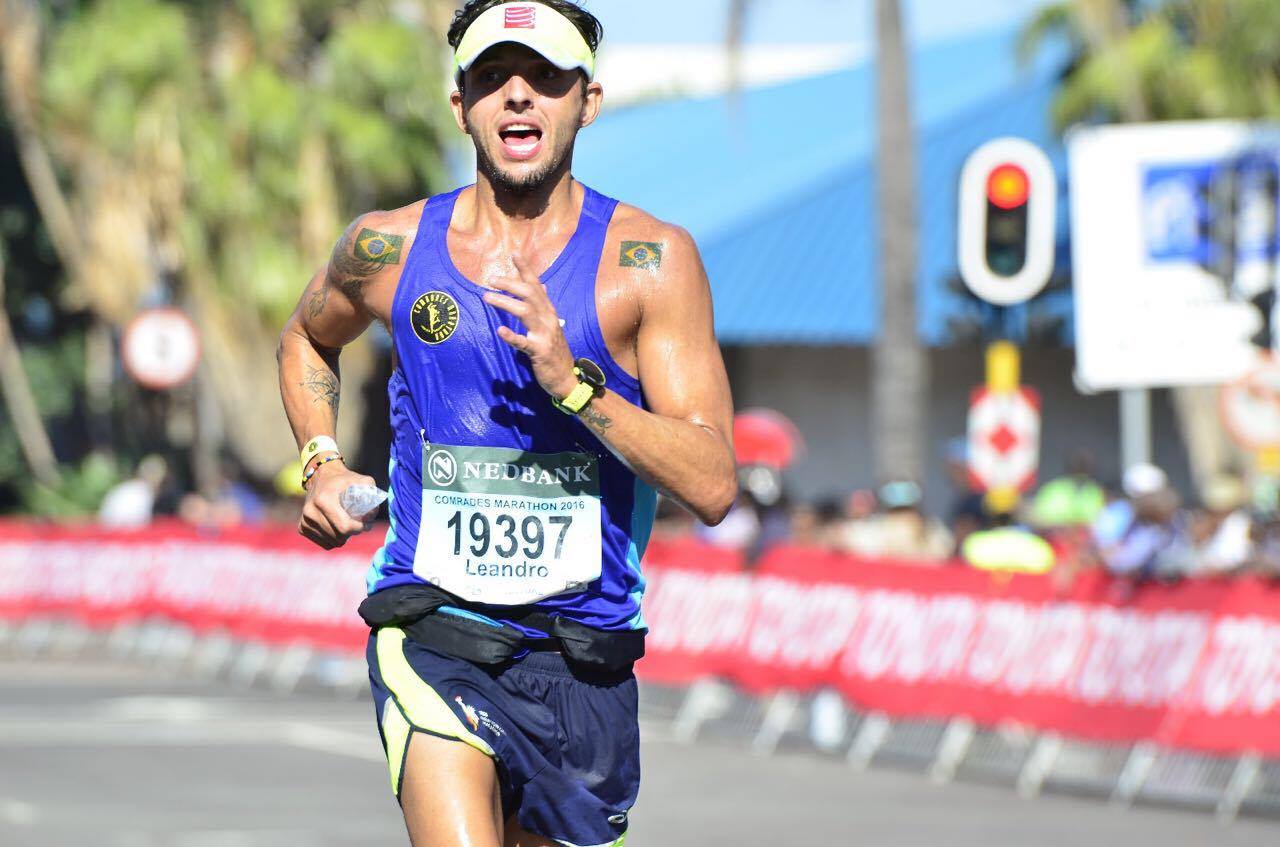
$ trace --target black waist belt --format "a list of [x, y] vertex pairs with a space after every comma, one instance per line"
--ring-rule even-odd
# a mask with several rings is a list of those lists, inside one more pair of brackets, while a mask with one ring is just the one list
[[548, 633], [546, 638], [529, 637], [517, 628], [505, 623], [494, 623], [439, 611], [443, 605], [467, 611], [470, 604], [432, 585], [414, 584], [388, 588], [367, 597], [359, 606], [359, 615], [373, 630], [390, 625], [403, 629], [408, 637], [426, 647], [479, 664], [494, 665], [509, 661], [524, 650], [560, 650], [568, 661], [592, 670], [614, 672], [626, 670], [644, 654], [644, 631], [602, 631], [530, 606], [509, 607], [502, 611], [505, 619]]

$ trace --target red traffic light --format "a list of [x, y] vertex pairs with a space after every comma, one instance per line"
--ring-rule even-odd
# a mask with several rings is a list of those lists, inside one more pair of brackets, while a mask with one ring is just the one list
[[1004, 162], [991, 170], [987, 180], [986, 191], [988, 200], [998, 208], [1008, 210], [1022, 206], [1027, 202], [1030, 192], [1030, 184], [1026, 171], [1018, 165]]

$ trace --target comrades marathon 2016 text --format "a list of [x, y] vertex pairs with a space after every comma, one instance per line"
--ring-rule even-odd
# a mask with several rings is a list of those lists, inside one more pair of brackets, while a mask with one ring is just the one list
[[488, 508], [521, 509], [529, 511], [572, 511], [584, 509], [586, 505], [577, 499], [512, 498], [445, 494], [436, 494], [433, 499], [435, 504], [475, 508]]

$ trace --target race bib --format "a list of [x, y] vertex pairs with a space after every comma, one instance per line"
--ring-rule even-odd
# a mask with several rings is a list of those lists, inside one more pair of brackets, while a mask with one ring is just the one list
[[426, 581], [467, 600], [488, 604], [523, 605], [554, 595], [581, 591], [601, 574], [601, 517], [599, 467], [596, 457], [585, 453], [538, 454], [510, 448], [424, 444], [422, 458], [422, 518], [414, 560], [414, 572]]

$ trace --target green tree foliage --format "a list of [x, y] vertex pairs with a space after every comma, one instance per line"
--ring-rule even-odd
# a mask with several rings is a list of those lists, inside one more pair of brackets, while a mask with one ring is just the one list
[[[397, 206], [429, 193], [442, 177], [441, 138], [447, 129], [441, 4], [425, 0], [108, 0], [48, 5], [9, 0], [3, 11], [21, 10], [39, 22], [33, 48], [18, 43], [26, 31], [11, 19], [0, 27], [0, 41], [8, 40], [6, 71], [23, 101], [10, 109], [32, 116], [25, 124], [58, 170], [58, 184], [33, 185], [47, 218], [49, 192], [62, 192], [75, 223], [74, 243], [57, 245], [71, 283], [66, 300], [85, 306], [118, 328], [146, 303], [170, 295], [191, 312], [201, 330], [206, 369], [230, 446], [251, 469], [270, 476], [293, 452], [276, 396], [273, 355], [280, 326], [347, 220], [364, 210]], [[352, 378], [361, 374], [359, 351], [346, 358]], [[50, 224], [54, 238], [66, 242], [68, 228]], [[350, 384], [344, 398], [359, 396]]]
[[[317, 193], [340, 199], [316, 212], [332, 216], [331, 225], [375, 202], [407, 199], [439, 178], [440, 39], [419, 20], [407, 17], [404, 4], [310, 0], [240, 0], [234, 3], [176, 2], [169, 0], [101, 0], [53, 23], [43, 66], [45, 127], [65, 158], [81, 164], [101, 158], [129, 173], [147, 194], [169, 194], [188, 225], [175, 221], [180, 248], [207, 255], [215, 282], [225, 294], [253, 301], [268, 324], [278, 325], [294, 304], [304, 272], [324, 257], [306, 238], [303, 216], [309, 203], [326, 203]], [[157, 223], [151, 247], [163, 247], [166, 223]]]
[[1023, 47], [1028, 53], [1049, 37], [1063, 38], [1072, 48], [1073, 60], [1056, 100], [1053, 117], [1060, 128], [1083, 121], [1100, 122], [1213, 118], [1280, 119], [1280, 3], [1270, 0], [1069, 0], [1042, 9], [1023, 35]]

